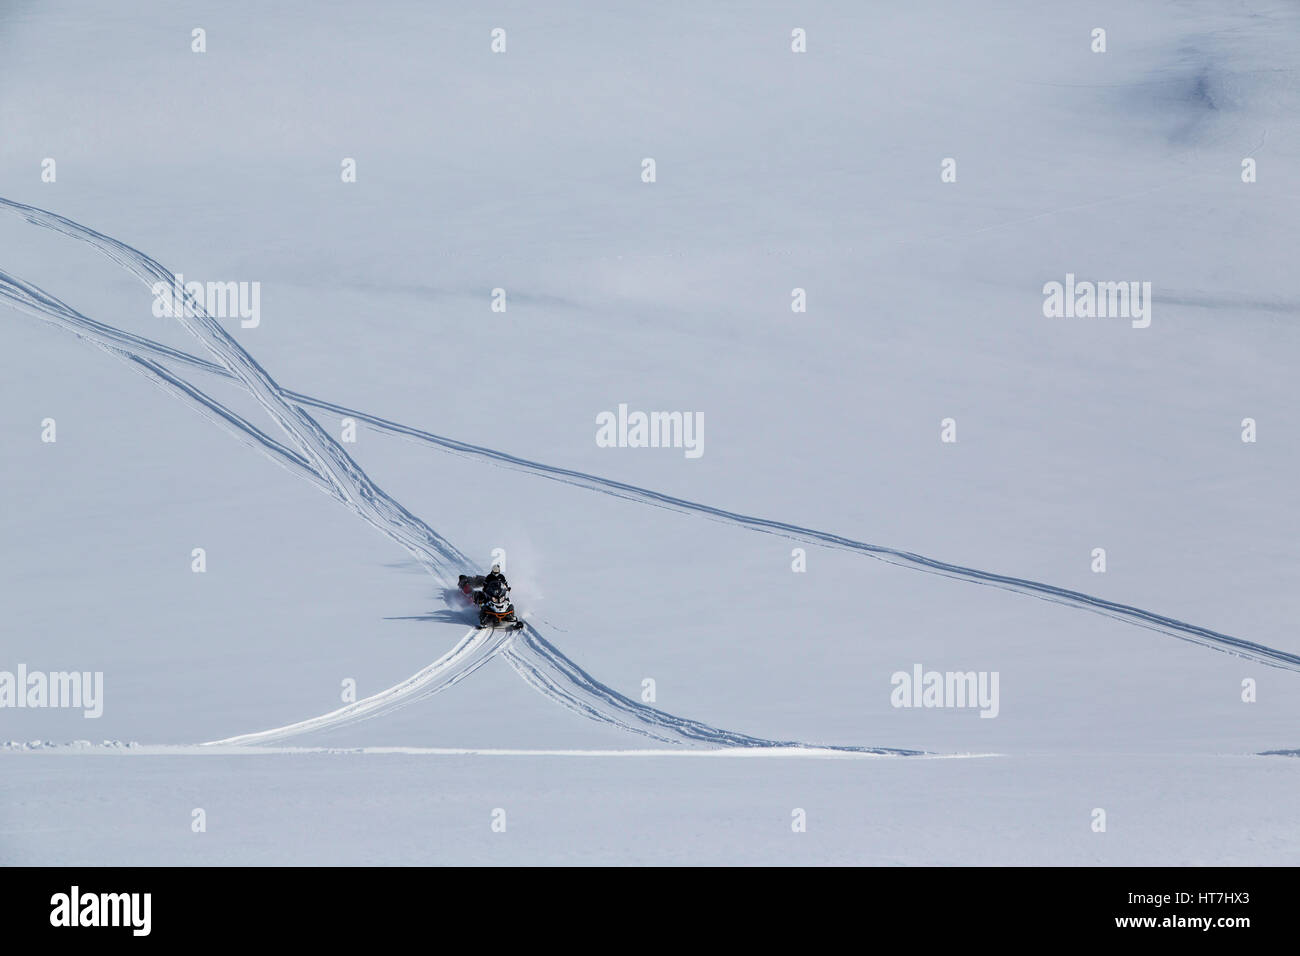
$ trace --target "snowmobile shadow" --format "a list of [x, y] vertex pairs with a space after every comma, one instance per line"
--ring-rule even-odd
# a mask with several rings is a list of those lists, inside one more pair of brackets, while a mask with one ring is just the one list
[[478, 627], [478, 618], [474, 608], [469, 605], [464, 595], [457, 588], [443, 588], [442, 597], [447, 607], [426, 614], [384, 617], [384, 620], [402, 620], [460, 624], [472, 627]]
[[414, 574], [427, 574], [427, 568], [417, 560], [411, 559], [405, 559], [389, 562], [384, 562], [383, 566], [387, 568]]
[[470, 626], [476, 626], [476, 621], [473, 615], [468, 612], [463, 612], [445, 609], [427, 614], [419, 615], [397, 616], [384, 617], [384, 620], [397, 621], [420, 621], [463, 624]]

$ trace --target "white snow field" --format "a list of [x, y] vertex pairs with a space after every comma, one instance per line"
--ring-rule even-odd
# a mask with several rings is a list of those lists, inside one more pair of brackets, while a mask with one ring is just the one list
[[[1300, 514], [1296, 224], [1300, 219], [1300, 10], [1288, 2], [535, 4], [14, 3], [0, 4], [0, 594], [0, 862], [7, 864], [1300, 864]], [[454, 590], [458, 572], [482, 573], [501, 549], [525, 630], [484, 632]], [[703, 424], [677, 447], [604, 447], [597, 419], [625, 408]], [[1130, 314], [1048, 316], [1051, 283], [1133, 290]], [[181, 316], [160, 314], [158, 290], [180, 275], [201, 285]]]

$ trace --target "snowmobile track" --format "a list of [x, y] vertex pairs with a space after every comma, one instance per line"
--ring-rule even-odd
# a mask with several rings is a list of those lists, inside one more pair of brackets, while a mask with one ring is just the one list
[[[778, 521], [750, 516], [458, 441], [282, 388], [216, 321], [191, 302], [181, 323], [217, 361], [210, 361], [93, 320], [25, 281], [0, 272], [0, 300], [63, 328], [127, 362], [233, 434], [345, 504], [416, 557], [426, 568], [447, 582], [455, 569], [474, 562], [376, 486], [354, 460], [305, 411], [306, 406], [356, 418], [378, 429], [459, 454], [610, 495], [821, 546], [854, 551], [900, 566], [1006, 590], [1090, 611], [1271, 666], [1300, 672], [1300, 656], [1125, 604], [1028, 579], [984, 571]], [[624, 697], [590, 676], [564, 655], [531, 624], [521, 631], [471, 630], [444, 656], [390, 689], [326, 714], [285, 726], [210, 742], [214, 745], [265, 743], [376, 717], [450, 687], [499, 654], [529, 684], [559, 704], [586, 717], [664, 742], [725, 747], [806, 747], [814, 745], [752, 737], [675, 716]], [[0, 207], [35, 224], [92, 245], [148, 285], [172, 281], [171, 273], [159, 263], [126, 244], [53, 213], [0, 197]], [[168, 369], [162, 363], [173, 363], [240, 382], [287, 435], [289, 444], [278, 441]], [[920, 751], [865, 747], [821, 748], [851, 752], [910, 755]]]
[[[186, 356], [183, 363], [238, 380], [282, 430], [295, 448], [278, 441], [162, 366], [159, 359], [179, 359], [183, 354], [90, 319], [37, 287], [0, 272], [0, 300], [56, 324], [101, 349], [130, 362], [162, 386], [295, 473], [326, 491], [402, 546], [446, 584], [455, 568], [473, 566], [466, 556], [377, 487], [355, 461], [305, 411], [219, 324], [192, 301], [179, 321], [218, 362]], [[923, 752], [882, 748], [829, 748], [786, 741], [772, 741], [719, 729], [636, 703], [590, 677], [530, 626], [527, 631], [473, 628], [443, 657], [391, 688], [328, 713], [285, 726], [210, 742], [213, 747], [266, 743], [379, 716], [450, 687], [508, 648], [511, 652], [506, 659], [529, 683], [553, 700], [581, 714], [664, 742], [742, 747], [831, 749], [872, 754], [918, 755]], [[37, 224], [90, 244], [152, 287], [154, 282], [170, 282], [170, 274], [161, 264], [129, 246], [59, 216], [0, 198], [0, 205]], [[516, 648], [512, 639], [528, 633], [528, 641]]]
[[[1269, 666], [1300, 672], [1300, 656], [1130, 605], [1033, 580], [954, 564], [911, 552], [865, 542], [793, 524], [738, 513], [586, 473], [520, 458], [500, 451], [455, 440], [317, 398], [284, 389], [283, 396], [297, 405], [311, 407], [363, 421], [376, 429], [489, 463], [635, 502], [704, 517], [809, 544], [857, 552], [897, 566], [1015, 592], [1096, 613]], [[221, 365], [89, 319], [32, 286], [0, 272], [0, 295], [18, 308], [60, 322], [83, 338], [136, 360], [148, 355], [228, 378], [235, 377]], [[264, 446], [275, 441], [246, 423], [238, 427]], [[301, 456], [289, 452], [303, 468], [307, 463]]]

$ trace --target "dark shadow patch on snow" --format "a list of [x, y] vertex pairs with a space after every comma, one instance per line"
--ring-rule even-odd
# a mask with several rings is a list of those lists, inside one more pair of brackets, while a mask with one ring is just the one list
[[1271, 70], [1258, 68], [1245, 50], [1234, 48], [1233, 38], [1193, 35], [1166, 51], [1153, 51], [1150, 57], [1151, 67], [1140, 77], [1109, 90], [1103, 105], [1115, 118], [1134, 121], [1138, 136], [1158, 135], [1169, 145], [1180, 149], [1216, 145], [1259, 134], [1257, 129], [1240, 128], [1252, 113], [1246, 107], [1267, 93]]
[[382, 566], [386, 568], [414, 574], [427, 575], [427, 569], [419, 562], [413, 559], [404, 559], [390, 562], [383, 562]]
[[1164, 291], [1160, 296], [1161, 305], [1177, 305], [1231, 312], [1240, 311], [1269, 312], [1283, 314], [1300, 314], [1300, 301], [1255, 298], [1243, 295], [1206, 293], [1194, 291], [1174, 291]]
[[440, 623], [454, 623], [469, 626], [476, 626], [476, 621], [468, 614], [447, 609], [418, 615], [394, 616], [385, 616], [383, 620], [394, 621], [418, 621]]
[[440, 594], [444, 608], [423, 614], [399, 616], [387, 616], [383, 620], [398, 621], [420, 621], [436, 623], [453, 623], [471, 627], [478, 627], [477, 614], [460, 590], [455, 588], [442, 588]]

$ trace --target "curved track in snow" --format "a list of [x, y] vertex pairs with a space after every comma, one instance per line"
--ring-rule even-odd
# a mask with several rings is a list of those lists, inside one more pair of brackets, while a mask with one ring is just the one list
[[[30, 283], [0, 272], [0, 300], [60, 327], [134, 365], [155, 382], [290, 470], [326, 491], [407, 550], [446, 583], [455, 569], [474, 566], [461, 552], [376, 486], [361, 468], [278, 383], [195, 302], [189, 301], [179, 321], [217, 361], [211, 362], [153, 343], [89, 318]], [[920, 755], [920, 751], [862, 747], [827, 747], [759, 738], [720, 729], [639, 704], [596, 681], [530, 626], [524, 633], [473, 629], [445, 656], [391, 688], [323, 715], [284, 726], [210, 742], [210, 747], [267, 743], [379, 716], [450, 687], [500, 653], [538, 691], [577, 713], [667, 743], [750, 748], [804, 748], [884, 755]], [[0, 206], [37, 224], [92, 245], [151, 287], [155, 282], [171, 283], [171, 274], [155, 260], [125, 244], [58, 215], [0, 198]], [[172, 360], [238, 380], [283, 432], [293, 447], [278, 441], [161, 365], [161, 360]]]
[[[810, 745], [792, 741], [774, 741], [723, 730], [689, 719], [676, 716], [630, 699], [596, 680], [567, 658], [530, 625], [513, 637], [501, 650], [505, 659], [532, 686], [574, 712], [595, 720], [606, 722], [660, 741], [737, 748], [767, 747], [802, 748]], [[880, 755], [922, 755], [922, 751], [875, 747], [822, 745], [816, 749]]]
[[[325, 400], [275, 387], [280, 400], [297, 407], [299, 423], [306, 419], [310, 442], [305, 450], [320, 447], [320, 438], [327, 442], [325, 460], [333, 460], [333, 451], [343, 452], [301, 409], [307, 406], [360, 420], [379, 430], [504, 467], [632, 501], [707, 518], [817, 546], [854, 551], [897, 566], [1015, 592], [1099, 614], [1269, 666], [1300, 672], [1300, 654], [1284, 651], [1135, 606], [1029, 579], [955, 564], [900, 549], [877, 545], [785, 522], [751, 516], [570, 469], [553, 466], [432, 433]], [[126, 245], [48, 211], [0, 198], [0, 207], [44, 227], [92, 244], [147, 282], [170, 281], [170, 275], [153, 260]], [[243, 375], [227, 367], [78, 315], [81, 336], [115, 346], [142, 361], [145, 355], [229, 378], [266, 375], [244, 352], [250, 366]], [[60, 319], [59, 309], [72, 311], [33, 287], [23, 284], [31, 300], [19, 306]], [[235, 343], [209, 318], [202, 334], [218, 337], [219, 355]], [[427, 566], [431, 564], [428, 554], [402, 541]], [[437, 536], [424, 525], [417, 539]], [[463, 567], [469, 563], [462, 555], [457, 558]], [[378, 526], [379, 519], [362, 514]], [[264, 444], [269, 436], [253, 439]], [[334, 495], [348, 502], [336, 489]]]
[[[452, 579], [457, 569], [472, 565], [466, 556], [376, 486], [369, 477], [302, 407], [290, 402], [273, 378], [196, 303], [189, 299], [177, 320], [208, 350], [230, 377], [237, 379], [284, 432], [314, 473], [359, 515], [408, 550], [419, 562], [445, 581]], [[54, 213], [0, 198], [0, 207], [20, 215], [29, 222], [91, 245], [150, 287], [159, 282], [171, 287], [174, 275], [154, 259], [124, 243]], [[29, 291], [36, 287], [24, 284]]]
[[429, 666], [386, 690], [320, 716], [280, 727], [208, 742], [204, 746], [237, 746], [274, 742], [302, 734], [329, 729], [386, 714], [448, 688], [471, 674], [500, 651], [506, 633], [482, 629], [474, 629], [464, 635], [454, 648]]

